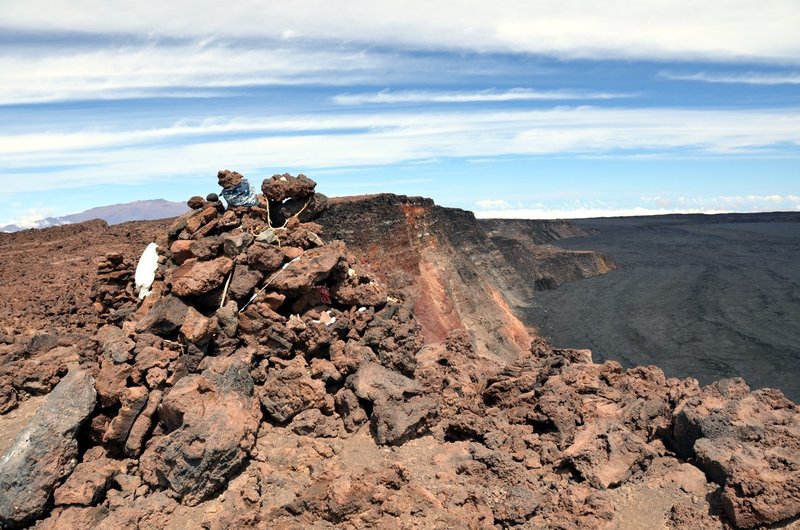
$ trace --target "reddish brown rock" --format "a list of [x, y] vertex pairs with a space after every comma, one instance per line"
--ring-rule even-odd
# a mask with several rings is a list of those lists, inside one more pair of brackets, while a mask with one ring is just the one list
[[132, 388], [126, 388], [121, 397], [121, 407], [118, 413], [111, 422], [103, 437], [103, 442], [112, 446], [123, 446], [136, 419], [144, 407], [148, 400], [148, 390], [143, 387], [134, 387]]
[[220, 170], [217, 175], [218, 181], [219, 186], [223, 188], [229, 188], [234, 187], [240, 184], [242, 180], [243, 176], [235, 171], [225, 170]]
[[203, 197], [199, 196], [192, 196], [187, 202], [188, 207], [193, 210], [197, 210], [203, 207], [206, 201]]
[[194, 308], [190, 308], [185, 317], [183, 324], [180, 329], [180, 333], [185, 341], [197, 345], [202, 346], [208, 343], [214, 331], [211, 318], [206, 317]]
[[189, 260], [172, 273], [172, 291], [175, 295], [183, 297], [203, 295], [223, 285], [227, 275], [233, 267], [233, 262], [227, 257], [220, 257], [210, 261], [201, 261]]
[[293, 198], [302, 199], [313, 195], [317, 183], [302, 174], [295, 177], [287, 173], [282, 175], [274, 175], [270, 178], [263, 181], [261, 189], [266, 198], [272, 201], [281, 202], [286, 199]]
[[277, 422], [284, 423], [302, 411], [323, 406], [325, 402], [326, 390], [323, 382], [311, 378], [308, 366], [302, 358], [297, 358], [286, 366], [271, 370], [263, 386], [259, 390], [259, 397], [266, 413]]
[[700, 395], [690, 399], [676, 410], [675, 435], [681, 449], [695, 456], [699, 465], [710, 478], [723, 486], [722, 503], [727, 514], [737, 527], [746, 528], [772, 524], [800, 514], [800, 410], [778, 391], [769, 389], [750, 392], [743, 380], [723, 380], [704, 388]]
[[276, 275], [271, 284], [274, 289], [292, 292], [296, 292], [309, 289], [319, 282], [327, 278], [339, 262], [345, 258], [345, 248], [342, 242], [334, 242], [326, 246], [310, 250], [306, 252], [288, 265], [280, 274]]
[[224, 486], [231, 475], [242, 465], [255, 441], [255, 434], [261, 419], [258, 401], [253, 395], [253, 382], [248, 373], [249, 358], [218, 358], [200, 375], [191, 375], [180, 379], [164, 397], [160, 410], [160, 420], [164, 435], [155, 437], [148, 445], [140, 460], [141, 475], [150, 485], [171, 488], [187, 505], [197, 505]]
[[78, 464], [70, 476], [54, 493], [54, 501], [57, 506], [70, 505], [88, 506], [94, 504], [99, 498], [110, 486], [114, 477], [118, 474], [123, 473], [127, 470], [127, 464], [122, 461], [112, 460], [103, 456], [102, 451], [89, 450], [84, 456], [84, 461]]
[[152, 425], [152, 419], [163, 397], [163, 393], [158, 390], [152, 390], [149, 395], [147, 402], [133, 424], [128, 435], [125, 446], [125, 454], [129, 456], [138, 456], [141, 452], [147, 435]]

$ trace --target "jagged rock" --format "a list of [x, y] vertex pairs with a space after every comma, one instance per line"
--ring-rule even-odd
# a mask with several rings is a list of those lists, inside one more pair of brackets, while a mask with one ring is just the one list
[[169, 250], [172, 255], [172, 259], [179, 265], [188, 259], [193, 258], [192, 249], [194, 242], [186, 239], [179, 239], [170, 244]]
[[221, 243], [224, 254], [229, 257], [234, 258], [245, 251], [252, 243], [254, 239], [250, 233], [245, 232], [241, 232], [236, 234], [230, 233], [223, 235], [219, 240]]
[[674, 437], [681, 452], [695, 457], [699, 465], [711, 479], [723, 486], [722, 503], [726, 513], [738, 528], [748, 528], [771, 524], [800, 514], [800, 410], [778, 391], [769, 389], [751, 392], [742, 379], [720, 381], [705, 387], [699, 395], [687, 401], [676, 410]]
[[276, 271], [280, 268], [284, 260], [284, 255], [278, 247], [273, 245], [256, 242], [251, 246], [247, 252], [246, 259], [248, 265], [254, 269], [262, 272], [269, 273]]
[[0, 415], [4, 414], [16, 407], [18, 403], [18, 399], [16, 391], [10, 383], [6, 381], [0, 381]]
[[618, 485], [630, 476], [635, 469], [646, 467], [645, 462], [654, 458], [657, 454], [647, 445], [645, 440], [626, 430], [620, 425], [612, 423], [603, 430], [602, 425], [582, 430], [572, 445], [563, 452], [563, 457], [593, 486], [601, 490]]
[[131, 388], [125, 388], [121, 398], [121, 407], [117, 415], [111, 422], [103, 437], [104, 443], [114, 446], [121, 446], [125, 444], [132, 426], [148, 400], [148, 390], [143, 387], [133, 387]]
[[313, 195], [317, 183], [302, 174], [295, 177], [287, 173], [282, 175], [274, 175], [270, 178], [263, 181], [261, 189], [266, 198], [272, 201], [281, 202], [288, 198], [302, 199]]
[[215, 258], [220, 254], [222, 247], [220, 240], [215, 237], [200, 237], [191, 242], [190, 249], [191, 256], [196, 258], [200, 261], [206, 261]]
[[168, 487], [181, 497], [183, 503], [192, 506], [201, 502], [224, 486], [229, 478], [243, 463], [255, 441], [255, 434], [261, 419], [258, 401], [253, 395], [253, 381], [248, 372], [250, 362], [248, 358], [229, 357], [215, 359], [200, 375], [189, 375], [179, 380], [164, 397], [160, 409], [160, 422], [165, 434], [153, 438], [140, 458], [140, 468], [144, 479], [153, 486]]
[[329, 201], [327, 197], [320, 193], [315, 193], [309, 197], [289, 199], [279, 204], [277, 208], [271, 206], [271, 209], [275, 216], [276, 222], [283, 222], [288, 219], [294, 218], [302, 222], [307, 222], [317, 218], [329, 207]]
[[148, 313], [137, 323], [135, 328], [138, 333], [151, 333], [160, 336], [167, 336], [177, 331], [182, 325], [185, 317], [188, 311], [188, 306], [181, 300], [173, 296], [167, 296], [158, 299]]
[[130, 429], [125, 446], [125, 454], [129, 456], [138, 456], [140, 453], [144, 444], [145, 438], [152, 425], [152, 418], [161, 402], [163, 394], [160, 390], [152, 390], [148, 396], [147, 402]]
[[228, 170], [220, 170], [217, 176], [218, 180], [218, 184], [223, 188], [231, 188], [236, 186], [240, 184], [243, 178], [243, 176], [237, 172]]
[[370, 422], [378, 444], [387, 445], [400, 445], [417, 436], [419, 432], [436, 414], [438, 407], [434, 400], [426, 396], [415, 396], [405, 401], [393, 400], [380, 400], [375, 402]]
[[208, 343], [214, 331], [212, 324], [212, 320], [193, 308], [189, 308], [183, 323], [180, 329], [180, 334], [185, 341], [202, 347]]
[[229, 294], [232, 299], [237, 300], [248, 300], [255, 288], [259, 286], [264, 278], [264, 274], [257, 270], [252, 269], [242, 264], [237, 266], [234, 271], [229, 288]]
[[342, 422], [337, 416], [326, 416], [318, 409], [309, 409], [298, 414], [294, 417], [290, 425], [290, 429], [296, 434], [303, 436], [309, 436], [315, 438], [335, 438], [341, 435]]
[[54, 501], [57, 506], [70, 505], [88, 506], [94, 503], [110, 486], [115, 476], [127, 470], [127, 464], [122, 461], [113, 460], [103, 456], [101, 451], [90, 450], [84, 456], [84, 461], [78, 464], [67, 480], [54, 491]]
[[297, 358], [284, 367], [272, 369], [269, 373], [264, 385], [259, 390], [259, 396], [265, 411], [271, 418], [280, 423], [285, 423], [299, 413], [306, 410], [323, 406], [325, 402], [326, 391], [324, 382], [311, 378], [307, 364], [302, 358]]
[[307, 290], [328, 277], [339, 262], [345, 258], [346, 253], [344, 244], [340, 242], [334, 242], [325, 246], [313, 249], [306, 252], [295, 261], [291, 263], [278, 275], [274, 279], [271, 285], [274, 289], [296, 293], [300, 291]]
[[348, 379], [347, 384], [359, 398], [374, 402], [394, 400], [401, 400], [420, 393], [421, 389], [417, 382], [374, 362], [363, 363], [356, 373]]
[[343, 305], [356, 306], [381, 306], [386, 303], [388, 294], [385, 288], [377, 282], [373, 281], [368, 281], [361, 283], [356, 280], [345, 282], [335, 285], [331, 291], [332, 296], [339, 303]]
[[345, 429], [349, 432], [354, 432], [362, 425], [366, 423], [369, 419], [366, 413], [360, 405], [357, 397], [349, 388], [342, 388], [335, 396], [335, 405], [337, 413], [342, 417]]
[[49, 395], [28, 425], [16, 438], [12, 446], [0, 460], [0, 523], [7, 525], [21, 524], [42, 514], [56, 485], [61, 480], [72, 472], [77, 462], [78, 444], [75, 438], [77, 431], [95, 407], [96, 393], [93, 380], [88, 372], [73, 367]]
[[188, 260], [180, 267], [172, 272], [172, 291], [175, 295], [183, 297], [202, 295], [215, 289], [223, 284], [227, 275], [233, 266], [233, 261], [227, 257], [220, 257], [210, 261], [197, 261], [193, 259]]

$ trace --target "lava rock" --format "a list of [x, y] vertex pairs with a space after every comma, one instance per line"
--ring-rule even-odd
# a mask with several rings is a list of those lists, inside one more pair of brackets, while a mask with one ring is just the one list
[[214, 359], [210, 366], [200, 374], [189, 375], [179, 380], [164, 397], [160, 409], [161, 427], [166, 434], [153, 438], [140, 458], [140, 467], [144, 480], [153, 486], [168, 487], [180, 496], [183, 503], [193, 506], [205, 500], [225, 485], [230, 477], [244, 462], [255, 441], [255, 436], [261, 417], [258, 401], [253, 395], [253, 381], [248, 372], [250, 359], [230, 357]]
[[12, 446], [0, 460], [0, 523], [7, 525], [19, 525], [43, 513], [56, 485], [73, 471], [77, 463], [78, 449], [76, 434], [78, 430], [94, 409], [97, 395], [92, 377], [85, 370], [73, 368], [52, 391], [25, 429], [17, 436]]
[[224, 282], [226, 276], [233, 267], [233, 261], [227, 257], [220, 257], [210, 261], [187, 260], [184, 264], [172, 273], [172, 292], [176, 295], [181, 297], [198, 296], [209, 292], [221, 286]]
[[266, 198], [272, 201], [281, 202], [288, 198], [302, 199], [313, 195], [316, 186], [316, 182], [302, 174], [295, 177], [287, 173], [282, 175], [274, 175], [270, 178], [263, 181], [261, 189]]
[[182, 325], [189, 308], [185, 303], [178, 298], [173, 296], [168, 296], [158, 299], [150, 310], [136, 325], [135, 330], [139, 333], [150, 333], [160, 336], [167, 336], [177, 331]]

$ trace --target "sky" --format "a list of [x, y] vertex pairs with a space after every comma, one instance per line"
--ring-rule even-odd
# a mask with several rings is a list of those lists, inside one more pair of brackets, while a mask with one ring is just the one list
[[296, 0], [291, 2], [213, 1], [0, 0], [0, 200], [0, 225], [78, 212], [95, 206], [158, 198], [178, 201], [215, 191], [217, 169], [237, 170], [256, 185], [274, 173], [304, 173], [319, 182], [317, 190], [330, 196], [385, 192], [432, 197], [438, 204], [472, 210], [482, 217], [566, 218], [659, 213], [800, 210], [800, 3], [796, 0], [668, 0], [584, 2], [575, 0], [429, 1]]

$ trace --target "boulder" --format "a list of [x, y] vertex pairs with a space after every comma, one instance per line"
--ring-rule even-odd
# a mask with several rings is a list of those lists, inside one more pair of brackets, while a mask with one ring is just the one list
[[776, 390], [768, 389], [751, 392], [742, 379], [720, 380], [704, 388], [699, 395], [687, 400], [676, 409], [674, 433], [676, 445], [683, 454], [695, 457], [697, 464], [711, 479], [723, 486], [722, 503], [725, 512], [738, 528], [750, 528], [769, 525], [800, 515], [800, 409]]
[[150, 333], [161, 336], [165, 336], [175, 333], [182, 325], [185, 317], [188, 311], [188, 306], [181, 300], [173, 296], [167, 296], [158, 299], [150, 310], [136, 325], [135, 329], [137, 333]]
[[287, 199], [293, 198], [298, 199], [306, 198], [313, 195], [316, 186], [316, 182], [302, 174], [295, 177], [287, 173], [282, 175], [274, 175], [270, 178], [263, 181], [261, 189], [266, 198], [271, 201], [282, 202]]
[[220, 287], [233, 266], [233, 261], [227, 257], [221, 257], [208, 261], [197, 261], [193, 259], [188, 260], [180, 267], [172, 272], [172, 291], [175, 295], [183, 297], [202, 295]]
[[373, 410], [370, 421], [375, 440], [379, 445], [401, 445], [407, 441], [419, 435], [419, 433], [436, 415], [438, 407], [436, 402], [432, 398], [425, 396], [415, 396], [405, 401], [391, 399], [387, 400], [380, 400], [374, 403]]
[[344, 243], [337, 241], [324, 246], [307, 251], [294, 261], [289, 264], [280, 274], [276, 274], [271, 284], [274, 289], [296, 293], [311, 288], [316, 284], [328, 278], [341, 259], [345, 259], [346, 253]]
[[246, 256], [246, 262], [252, 268], [262, 272], [269, 273], [276, 271], [280, 268], [284, 260], [284, 253], [275, 245], [257, 242], [248, 249]]
[[280, 423], [285, 423], [299, 413], [309, 409], [321, 407], [325, 402], [326, 392], [325, 385], [322, 381], [311, 378], [309, 368], [300, 356], [282, 368], [277, 368], [270, 371], [264, 385], [260, 388], [259, 397], [266, 413], [274, 420]]
[[189, 375], [179, 380], [164, 397], [160, 409], [160, 427], [165, 434], [152, 438], [140, 459], [140, 470], [145, 481], [154, 486], [171, 488], [186, 505], [197, 505], [225, 486], [228, 480], [243, 464], [255, 442], [255, 437], [261, 418], [258, 400], [253, 395], [253, 381], [248, 372], [250, 359], [237, 357], [213, 358], [208, 368], [200, 374]]
[[0, 460], [0, 524], [7, 525], [21, 524], [42, 514], [49, 501], [55, 487], [62, 479], [70, 474], [77, 464], [78, 448], [76, 433], [94, 409], [96, 402], [96, 393], [92, 377], [84, 369], [72, 368], [48, 396], [28, 425], [16, 438], [12, 446]]

